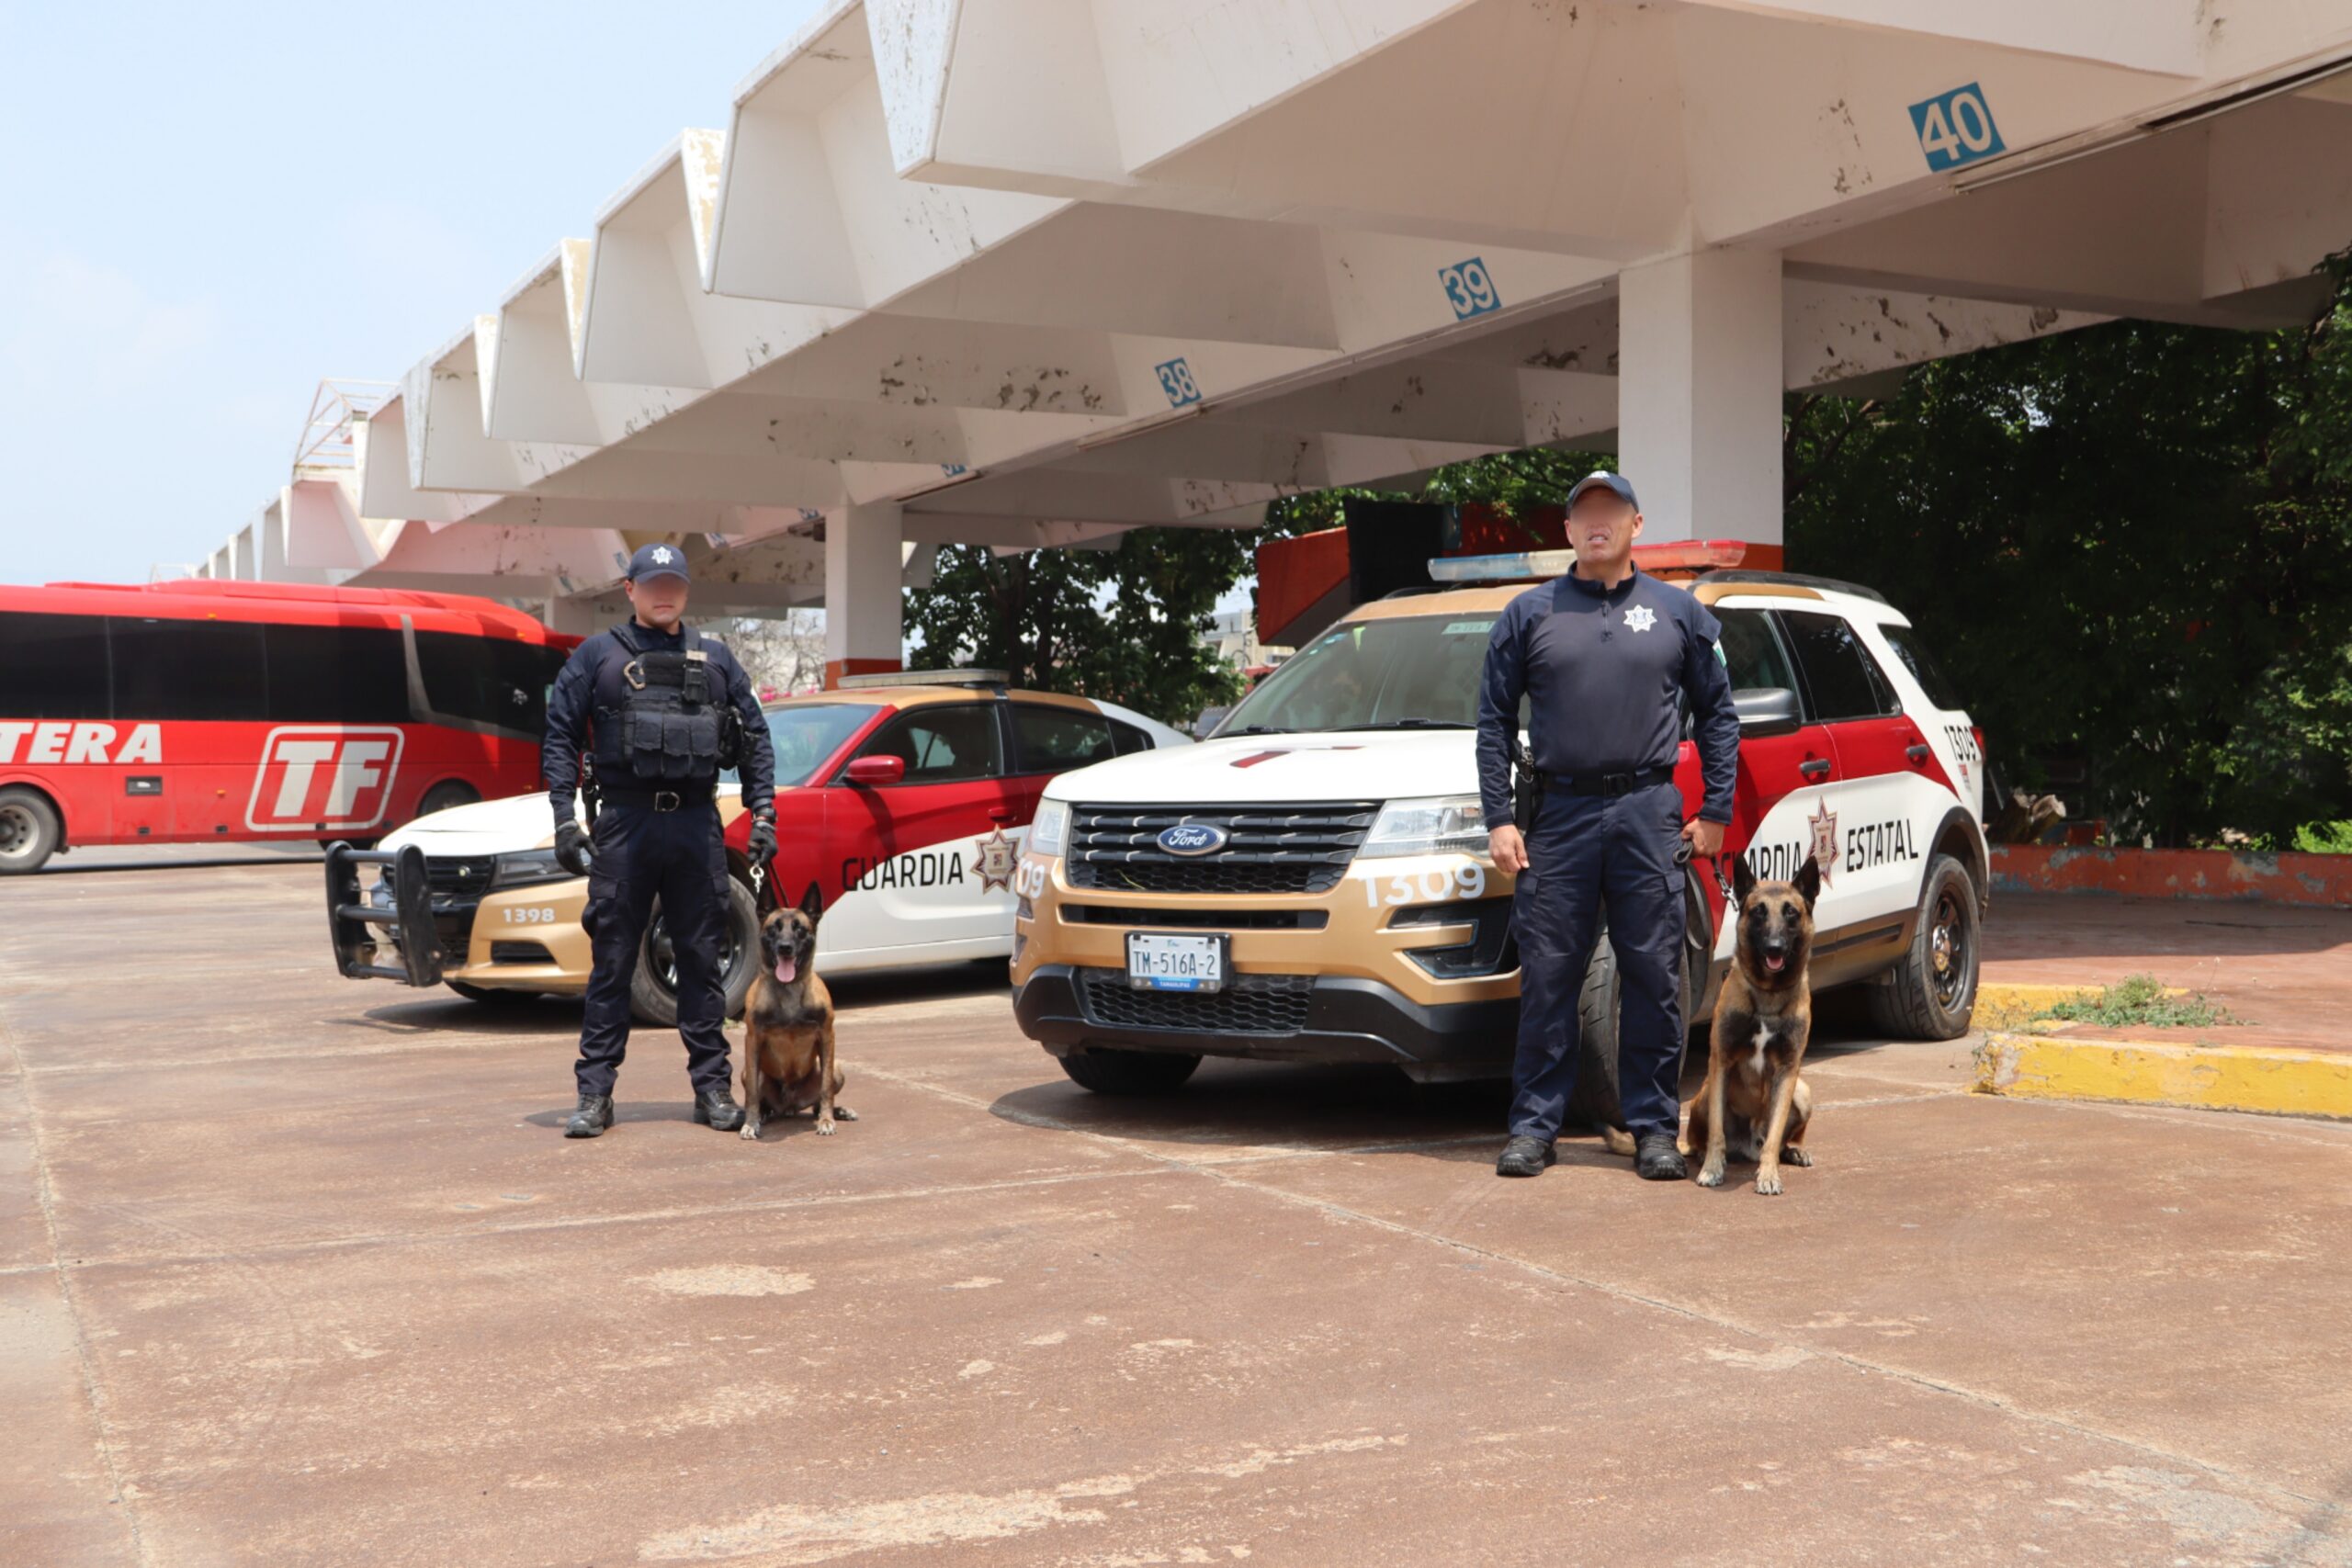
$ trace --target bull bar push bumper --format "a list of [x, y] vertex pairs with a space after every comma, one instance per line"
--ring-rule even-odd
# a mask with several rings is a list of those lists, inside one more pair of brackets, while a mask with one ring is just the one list
[[[340, 840], [328, 847], [324, 865], [330, 932], [340, 973], [347, 978], [384, 978], [420, 987], [435, 987], [442, 982], [443, 954], [435, 922], [425, 857], [421, 847], [412, 844], [396, 851], [360, 850]], [[384, 867], [394, 897], [390, 908], [369, 904], [360, 897], [358, 868], [364, 865]], [[376, 931], [379, 926], [391, 929], [401, 962], [396, 965], [371, 962], [379, 944]]]

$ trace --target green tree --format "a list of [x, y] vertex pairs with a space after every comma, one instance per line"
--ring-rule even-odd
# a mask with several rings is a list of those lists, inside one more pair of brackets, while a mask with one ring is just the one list
[[1259, 530], [1156, 528], [1129, 531], [1108, 548], [1050, 548], [1000, 555], [988, 547], [948, 546], [939, 551], [930, 589], [907, 591], [903, 615], [914, 669], [970, 665], [1005, 670], [1015, 685], [1083, 695], [1121, 704], [1173, 725], [1188, 723], [1204, 706], [1230, 702], [1240, 691], [1239, 676], [1200, 644], [1218, 599], [1249, 570]]
[[2335, 301], [2309, 329], [2256, 333], [2121, 321], [1918, 367], [1883, 401], [1795, 397], [1787, 427], [1787, 549], [1793, 565], [1875, 586], [1922, 627], [1985, 728], [1996, 762], [2011, 781], [2034, 784], [2057, 762], [2086, 769], [2087, 785], [2067, 791], [2074, 815], [2107, 817], [2122, 838], [2177, 845], [2210, 840], [2227, 828], [2283, 846], [2303, 824], [2352, 817], [2352, 294], [2339, 261]]

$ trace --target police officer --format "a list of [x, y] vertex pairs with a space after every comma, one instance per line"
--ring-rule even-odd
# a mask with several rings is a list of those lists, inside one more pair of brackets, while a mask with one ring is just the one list
[[[556, 859], [568, 870], [591, 876], [582, 924], [591, 937], [594, 966], [586, 998], [576, 1075], [580, 1102], [565, 1129], [567, 1137], [596, 1137], [613, 1123], [612, 1091], [629, 1033], [631, 980], [654, 900], [659, 897], [675, 955], [678, 1022], [695, 1093], [695, 1121], [726, 1132], [741, 1128], [744, 1114], [731, 1099], [718, 961], [730, 902], [719, 818], [714, 801], [725, 732], [739, 721], [741, 796], [753, 818], [750, 852], [754, 865], [766, 865], [775, 852], [773, 749], [756, 696], [741, 667], [725, 648], [680, 624], [690, 589], [683, 552], [675, 546], [653, 543], [636, 550], [624, 581], [633, 617], [581, 643], [561, 670], [548, 702], [543, 767], [556, 821]], [[599, 801], [591, 854], [574, 814], [582, 747], [589, 749]]]
[[[1534, 1177], [1554, 1161], [1554, 1143], [1573, 1090], [1578, 1054], [1578, 1000], [1604, 908], [1620, 972], [1620, 1100], [1642, 1178], [1672, 1180], [1687, 1173], [1678, 1150], [1679, 1077], [1685, 1032], [1679, 999], [1679, 960], [1685, 934], [1684, 878], [1675, 860], [1678, 839], [1689, 840], [1696, 855], [1715, 856], [1732, 812], [1739, 729], [1724, 669], [1714, 649], [1720, 625], [1688, 592], [1644, 574], [1631, 561], [1632, 544], [1644, 525], [1632, 485], [1620, 475], [1600, 471], [1577, 483], [1569, 498], [1568, 536], [1577, 556], [1569, 574], [1516, 597], [1493, 626], [1482, 682], [1476, 746], [1484, 816], [1496, 866], [1517, 875], [1513, 919], [1521, 964], [1521, 998], [1508, 1142], [1496, 1168], [1499, 1176]], [[1678, 694], [1687, 698], [1694, 716], [1705, 792], [1697, 819], [1685, 825], [1673, 770], [1680, 736]], [[1511, 809], [1511, 761], [1522, 694], [1532, 701], [1528, 728], [1538, 795], [1524, 836]]]

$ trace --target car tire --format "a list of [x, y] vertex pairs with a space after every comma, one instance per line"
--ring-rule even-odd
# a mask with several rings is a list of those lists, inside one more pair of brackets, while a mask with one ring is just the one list
[[469, 1001], [499, 1008], [511, 1008], [535, 1001], [540, 994], [536, 991], [485, 987], [448, 979], [445, 984], [457, 995]]
[[0, 787], [0, 875], [28, 874], [39, 869], [55, 852], [62, 837], [62, 822], [52, 803], [41, 793], [27, 786]]
[[1938, 852], [1928, 860], [1916, 931], [1900, 964], [1865, 991], [1871, 1018], [1878, 1028], [1894, 1037], [1947, 1041], [1965, 1034], [1970, 1025], [1978, 980], [1980, 908], [1977, 892], [1965, 866], [1952, 856]]
[[1191, 1077], [1202, 1060], [1198, 1055], [1113, 1049], [1080, 1049], [1058, 1058], [1065, 1073], [1073, 1081], [1094, 1093], [1115, 1096], [1151, 1096], [1173, 1091]]
[[[1623, 1128], [1621, 1097], [1619, 1016], [1621, 991], [1619, 966], [1603, 919], [1579, 998], [1579, 1062], [1566, 1115], [1567, 1123]], [[1685, 1031], [1685, 1061], [1694, 1047], [1692, 1021], [1703, 987], [1703, 974], [1695, 967], [1705, 959], [1706, 949], [1694, 942], [1686, 943], [1680, 988]], [[1701, 919], [1704, 911], [1692, 908], [1685, 919]]]
[[[758, 949], [760, 918], [755, 897], [748, 886], [729, 875], [727, 881], [729, 901], [727, 919], [728, 947], [721, 953], [724, 1017], [734, 1020], [741, 1015], [756, 964], [749, 956]], [[631, 980], [632, 1012], [639, 1021], [657, 1027], [675, 1027], [678, 1017], [672, 966], [657, 956], [666, 939], [660, 901], [656, 899]]]
[[1578, 998], [1578, 1057], [1575, 1083], [1566, 1111], [1566, 1122], [1596, 1128], [1623, 1125], [1620, 1094], [1619, 1032], [1620, 976], [1614, 953], [1604, 926], [1598, 937]]
[[459, 807], [479, 803], [481, 798], [480, 792], [470, 784], [459, 780], [445, 780], [430, 787], [420, 800], [416, 814], [418, 818]]

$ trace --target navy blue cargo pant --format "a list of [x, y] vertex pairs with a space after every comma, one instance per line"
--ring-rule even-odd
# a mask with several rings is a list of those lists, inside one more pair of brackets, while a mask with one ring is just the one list
[[687, 1052], [689, 1076], [697, 1092], [726, 1089], [729, 1078], [728, 1049], [721, 1029], [724, 1003], [719, 965], [728, 916], [729, 892], [720, 820], [715, 807], [707, 802], [663, 813], [646, 807], [606, 805], [598, 814], [593, 834], [594, 860], [582, 923], [591, 939], [594, 966], [586, 998], [576, 1077], [580, 1094], [610, 1096], [631, 1029], [630, 990], [640, 948], [657, 896], [675, 958], [678, 1026]]
[[1680, 791], [1669, 781], [1611, 797], [1545, 794], [1526, 840], [1531, 865], [1516, 883], [1512, 919], [1522, 969], [1510, 1134], [1555, 1138], [1575, 1088], [1580, 1047], [1578, 1004], [1604, 908], [1620, 976], [1620, 1100], [1625, 1123], [1634, 1134], [1679, 1130], [1679, 1077], [1684, 1038], [1679, 971], [1685, 933], [1684, 873], [1673, 860], [1682, 823]]

